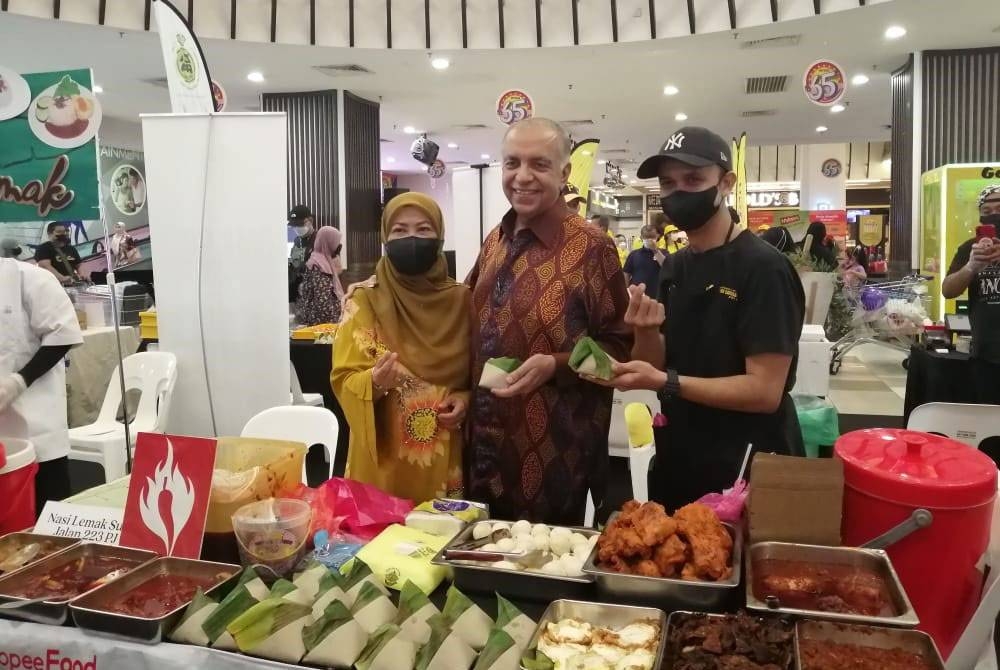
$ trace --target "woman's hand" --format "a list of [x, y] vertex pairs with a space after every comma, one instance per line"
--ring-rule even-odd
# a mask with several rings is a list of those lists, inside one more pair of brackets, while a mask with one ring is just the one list
[[639, 360], [635, 360], [625, 363], [614, 363], [612, 367], [613, 377], [609, 380], [604, 380], [588, 376], [581, 376], [586, 380], [603, 386], [615, 388], [620, 391], [642, 390], [659, 391], [667, 383], [667, 374], [647, 362]]
[[455, 430], [459, 428], [464, 420], [467, 410], [467, 401], [462, 397], [455, 394], [449, 394], [437, 407], [438, 414], [437, 419], [439, 424], [449, 430]]
[[372, 381], [374, 385], [386, 392], [401, 386], [407, 377], [407, 371], [399, 361], [399, 356], [397, 353], [387, 352], [378, 359], [372, 369]]

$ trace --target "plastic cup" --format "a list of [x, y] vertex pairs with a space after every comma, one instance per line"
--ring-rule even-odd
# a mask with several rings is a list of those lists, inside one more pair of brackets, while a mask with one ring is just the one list
[[241, 563], [245, 566], [260, 565], [269, 568], [278, 578], [290, 575], [309, 548], [308, 541], [312, 513], [309, 504], [300, 500], [270, 498], [248, 504], [238, 509], [231, 518], [237, 541]]

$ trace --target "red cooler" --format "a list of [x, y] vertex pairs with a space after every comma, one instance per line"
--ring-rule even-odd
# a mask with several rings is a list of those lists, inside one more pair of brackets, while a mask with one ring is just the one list
[[10, 438], [0, 438], [6, 455], [6, 462], [0, 469], [0, 515], [0, 535], [30, 528], [35, 525], [35, 478], [38, 468], [33, 445], [28, 441]]
[[874, 429], [851, 432], [836, 442], [835, 455], [843, 461], [845, 482], [843, 535], [845, 545], [858, 547], [909, 519], [915, 509], [931, 510], [934, 520], [886, 549], [920, 619], [920, 628], [932, 636], [944, 657], [948, 657], [978, 605], [981, 594], [983, 575], [976, 565], [988, 549], [994, 500], [997, 494], [998, 469], [989, 457], [963, 443], [935, 435], [898, 429]]

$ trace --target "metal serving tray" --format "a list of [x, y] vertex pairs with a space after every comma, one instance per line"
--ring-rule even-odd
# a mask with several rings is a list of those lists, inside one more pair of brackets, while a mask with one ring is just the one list
[[[44, 575], [52, 570], [81, 558], [104, 556], [124, 559], [134, 562], [133, 570], [155, 558], [156, 554], [151, 552], [109, 545], [84, 542], [35, 562], [25, 568], [0, 577], [0, 604], [10, 603], [27, 600], [26, 598], [8, 595], [8, 593], [28, 581]], [[17, 609], [0, 609], [0, 616], [4, 616], [53, 625], [63, 625], [69, 616], [69, 603], [84, 594], [62, 600], [49, 600]]]
[[[670, 639], [674, 628], [680, 625], [685, 619], [693, 617], [701, 617], [711, 619], [727, 619], [732, 618], [736, 615], [717, 614], [683, 611], [675, 611], [670, 614], [664, 636], [663, 655], [663, 670], [673, 670], [675, 650], [670, 647]], [[791, 622], [775, 619], [787, 629], [792, 635], [787, 652], [787, 658], [785, 670], [795, 667], [797, 651], [796, 640], [797, 633]], [[750, 614], [756, 618], [761, 618], [754, 614]]]
[[731, 561], [733, 570], [730, 578], [717, 582], [693, 581], [671, 578], [650, 577], [619, 573], [603, 569], [596, 565], [598, 549], [596, 545], [582, 568], [585, 573], [596, 578], [597, 591], [602, 597], [620, 601], [661, 606], [668, 610], [684, 610], [707, 611], [724, 609], [728, 601], [738, 590], [740, 585], [743, 542], [742, 533], [729, 524], [723, 524], [733, 540], [733, 545]]
[[190, 600], [159, 618], [147, 618], [111, 612], [106, 609], [110, 604], [147, 581], [159, 575], [182, 575], [197, 578], [212, 579], [222, 574], [205, 593], [210, 595], [238, 578], [241, 569], [238, 565], [210, 562], [174, 557], [163, 557], [148, 563], [136, 570], [73, 601], [70, 608], [74, 622], [79, 628], [104, 635], [153, 644], [160, 643], [173, 628], [181, 617]]
[[[472, 540], [473, 524], [465, 528], [432, 558], [432, 564], [446, 566], [453, 570], [453, 584], [462, 591], [490, 594], [499, 592], [510, 598], [534, 601], [549, 602], [563, 598], [589, 598], [593, 592], [593, 577], [585, 574], [579, 577], [562, 577], [531, 572], [515, 571], [494, 568], [486, 562], [479, 565], [445, 557], [450, 549]], [[568, 528], [589, 537], [600, 534], [592, 529], [578, 528]], [[515, 553], [514, 559], [524, 556]], [[504, 520], [493, 520], [489, 523], [496, 523]]]
[[[772, 542], [754, 544], [749, 550], [746, 568], [746, 597], [748, 609], [760, 612], [770, 612], [795, 617], [806, 617], [838, 622], [912, 628], [919, 624], [919, 619], [885, 551], [845, 547], [834, 547]], [[771, 559], [854, 566], [872, 571], [881, 577], [888, 588], [895, 616], [874, 616], [846, 614], [780, 607], [773, 608], [754, 594], [754, 566], [757, 561]]]
[[0, 556], [2, 556], [9, 545], [17, 543], [23, 546], [31, 542], [44, 541], [52, 543], [55, 547], [54, 551], [39, 556], [18, 568], [6, 572], [0, 571], [0, 575], [10, 575], [38, 561], [53, 555], [79, 543], [79, 539], [66, 537], [38, 534], [26, 532], [15, 532], [0, 537]]
[[802, 640], [826, 640], [831, 642], [886, 649], [899, 649], [923, 656], [934, 670], [945, 670], [945, 666], [933, 640], [924, 632], [894, 628], [853, 625], [821, 621], [803, 621], [798, 622], [796, 628], [796, 670], [809, 670], [802, 665], [799, 645]]
[[655, 655], [653, 670], [660, 670], [666, 646], [668, 622], [667, 616], [663, 610], [656, 608], [640, 607], [625, 605], [597, 603], [562, 599], [553, 601], [544, 612], [526, 649], [525, 654], [533, 653], [537, 648], [538, 643], [548, 624], [571, 618], [587, 622], [597, 626], [618, 629], [641, 620], [656, 620], [660, 626], [660, 639]]

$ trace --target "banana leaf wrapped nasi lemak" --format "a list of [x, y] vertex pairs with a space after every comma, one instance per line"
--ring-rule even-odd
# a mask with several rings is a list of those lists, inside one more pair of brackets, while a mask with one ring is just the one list
[[268, 598], [247, 610], [227, 626], [227, 630], [232, 636], [241, 652], [281, 662], [298, 663], [306, 652], [303, 640], [303, 628], [313, 622], [311, 607], [279, 598]]
[[415, 670], [468, 670], [471, 666], [476, 657], [476, 653], [471, 646], [462, 639], [455, 629], [451, 627], [450, 622], [447, 618], [440, 614], [430, 619], [431, 633], [428, 643], [421, 647], [417, 656]]
[[416, 660], [418, 646], [402, 636], [399, 627], [393, 624], [385, 624], [373, 633], [361, 655], [355, 663], [356, 670], [401, 670], [413, 668]]
[[419, 644], [425, 644], [430, 640], [431, 630], [428, 621], [431, 617], [440, 613], [438, 609], [421, 589], [408, 580], [400, 594], [399, 606], [396, 621], [405, 637]]
[[612, 366], [616, 361], [609, 356], [592, 338], [585, 336], [576, 343], [569, 360], [569, 367], [579, 374], [605, 380], [612, 379]]
[[536, 622], [524, 614], [509, 601], [496, 593], [498, 601], [498, 613], [495, 628], [502, 630], [510, 636], [521, 651], [527, 648], [536, 628]]
[[520, 670], [522, 650], [510, 635], [499, 628], [495, 628], [491, 631], [485, 647], [480, 653], [473, 670]]
[[297, 587], [290, 581], [283, 579], [278, 579], [272, 586], [270, 593], [270, 598], [279, 598], [302, 605], [311, 606], [314, 600], [306, 591]]
[[303, 629], [302, 636], [304, 645], [307, 651], [303, 661], [313, 665], [338, 668], [350, 668], [359, 657], [367, 644], [368, 635], [352, 617], [345, 605], [335, 600], [316, 621]]
[[320, 583], [330, 572], [329, 568], [312, 558], [305, 569], [296, 574], [291, 582], [312, 601], [319, 595]]
[[396, 607], [386, 595], [372, 584], [368, 582], [363, 582], [361, 589], [351, 609], [352, 615], [366, 633], [371, 634], [382, 625], [394, 621], [397, 613]]
[[212, 642], [202, 628], [204, 621], [220, 606], [218, 602], [203, 593], [200, 587], [196, 592], [195, 596], [175, 628], [168, 637], [172, 641], [179, 643], [207, 647]]
[[345, 594], [344, 603], [350, 607], [352, 606], [357, 598], [364, 583], [370, 583], [388, 596], [389, 592], [379, 578], [375, 576], [370, 567], [363, 561], [355, 557], [349, 564], [349, 568], [344, 576], [341, 587]]
[[212, 647], [230, 651], [237, 651], [237, 644], [225, 627], [252, 606], [269, 597], [269, 590], [253, 568], [248, 567], [242, 573], [236, 586], [205, 619], [202, 624], [202, 629], [210, 641]]
[[523, 363], [518, 358], [503, 357], [501, 358], [491, 358], [486, 361], [479, 383], [480, 387], [488, 389], [502, 389], [509, 386], [506, 380], [508, 375], [518, 368]]
[[333, 602], [339, 601], [347, 608], [347, 602], [346, 595], [342, 588], [342, 577], [336, 572], [330, 571], [320, 579], [316, 599], [313, 605], [313, 614], [314, 618], [319, 619]]
[[453, 586], [448, 589], [446, 601], [442, 613], [451, 623], [453, 630], [474, 649], [479, 650], [485, 646], [490, 631], [493, 626], [493, 621], [475, 603]]

